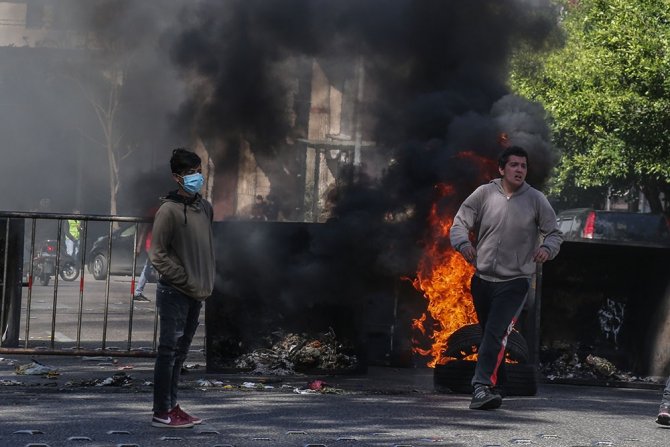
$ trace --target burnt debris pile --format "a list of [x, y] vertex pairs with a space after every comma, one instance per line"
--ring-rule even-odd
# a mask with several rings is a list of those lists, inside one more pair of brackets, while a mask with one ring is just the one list
[[357, 357], [353, 352], [353, 346], [343, 340], [339, 340], [332, 329], [327, 332], [312, 335], [304, 333], [275, 333], [271, 336], [275, 339], [267, 341], [272, 345], [267, 348], [260, 348], [241, 355], [235, 361], [235, 367], [244, 370], [250, 370], [252, 374], [271, 375], [288, 375], [302, 372], [355, 370], [358, 365]]
[[558, 348], [550, 348], [544, 345], [541, 350], [541, 360], [539, 366], [539, 371], [542, 377], [548, 382], [563, 383], [608, 384], [620, 384], [624, 383], [635, 384], [647, 383], [652, 384], [662, 383], [662, 378], [647, 376], [638, 376], [629, 371], [621, 370], [612, 362], [604, 357], [595, 355], [577, 346], [573, 346]]

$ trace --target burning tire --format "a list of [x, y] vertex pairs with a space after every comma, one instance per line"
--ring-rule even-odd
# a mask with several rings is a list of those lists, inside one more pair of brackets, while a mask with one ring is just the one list
[[[460, 328], [449, 337], [446, 355], [457, 359], [442, 365], [437, 365], [434, 372], [434, 385], [436, 390], [440, 392], [463, 393], [472, 394], [471, 380], [474, 374], [476, 362], [462, 359], [476, 352], [473, 348], [480, 345], [482, 334], [481, 327], [477, 324], [470, 324]], [[504, 395], [531, 396], [537, 394], [537, 371], [535, 365], [528, 364], [529, 356], [529, 349], [525, 339], [518, 331], [513, 330], [508, 337], [506, 351], [509, 359], [517, 363], [505, 363], [504, 381], [498, 385]]]
[[[476, 362], [467, 360], [455, 360], [442, 365], [437, 365], [434, 372], [434, 384], [436, 391], [443, 392], [461, 394], [471, 394], [473, 390], [470, 382], [474, 374]], [[532, 396], [537, 394], [537, 371], [534, 365], [522, 363], [507, 363], [505, 367], [506, 379], [504, 383], [500, 384], [500, 388], [504, 395], [511, 396]]]
[[[482, 333], [480, 324], [470, 324], [460, 328], [449, 337], [448, 346], [446, 352], [447, 356], [460, 359], [476, 352], [472, 348], [473, 346], [478, 347], [481, 341]], [[518, 331], [514, 330], [510, 334], [507, 341], [506, 350], [511, 360], [522, 363], [528, 362], [529, 356], [529, 351], [527, 343], [524, 337]]]

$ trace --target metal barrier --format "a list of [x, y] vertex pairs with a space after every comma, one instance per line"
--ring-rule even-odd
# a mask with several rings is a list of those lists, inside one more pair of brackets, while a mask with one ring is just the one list
[[[96, 215], [17, 212], [0, 212], [0, 222], [4, 222], [4, 234], [0, 234], [0, 278], [2, 282], [0, 314], [0, 353], [72, 355], [102, 355], [133, 357], [153, 357], [157, 348], [158, 318], [154, 302], [152, 328], [141, 342], [151, 346], [133, 347], [134, 326], [134, 295], [138, 256], [136, 250], [140, 224], [152, 222], [145, 218]], [[66, 290], [68, 302], [76, 301], [76, 321], [58, 323], [59, 299], [66, 296], [59, 281], [64, 254], [62, 248], [63, 223], [73, 219], [82, 223], [78, 256], [73, 253], [80, 272], [78, 291]], [[130, 289], [121, 294], [128, 299], [127, 312], [118, 312], [119, 306], [115, 306], [114, 313], [110, 308], [110, 291], [113, 260], [112, 255], [115, 227], [123, 223], [128, 223], [127, 228], [134, 227]], [[55, 267], [50, 310], [45, 306], [38, 306], [33, 300], [35, 293], [35, 270], [40, 254], [36, 246], [36, 234], [39, 224], [50, 223], [46, 231], [56, 229]], [[104, 229], [105, 224], [107, 238], [104, 295], [99, 292], [88, 293], [86, 279], [87, 262], [89, 231], [92, 224]], [[82, 336], [85, 312], [85, 303], [98, 303], [102, 297], [102, 321], [94, 317], [88, 332], [92, 333], [101, 325], [101, 338], [97, 340]], [[127, 320], [127, 334], [124, 339], [115, 341], [125, 343], [125, 348], [109, 346], [109, 336], [110, 318], [114, 318], [117, 326]], [[48, 325], [49, 338], [47, 346], [31, 335], [31, 324]], [[56, 339], [61, 330], [74, 330], [77, 335], [57, 344]], [[11, 336], [10, 327], [16, 335], [20, 326], [23, 330], [23, 338]], [[39, 296], [45, 299], [37, 304], [45, 304], [49, 301], [40, 290]], [[94, 314], [99, 308], [89, 309]], [[41, 283], [48, 284], [50, 277]], [[21, 301], [26, 291], [25, 303]], [[115, 283], [115, 295], [119, 285]], [[25, 318], [20, 320], [23, 311]], [[102, 240], [104, 234], [97, 239]]]

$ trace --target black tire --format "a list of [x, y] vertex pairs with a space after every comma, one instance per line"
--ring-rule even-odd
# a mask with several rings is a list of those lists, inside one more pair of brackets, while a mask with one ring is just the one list
[[46, 274], [42, 274], [38, 277], [39, 279], [39, 281], [40, 285], [44, 286], [48, 286], [50, 281], [50, 275]]
[[74, 261], [66, 261], [61, 269], [60, 273], [60, 277], [65, 281], [72, 281], [76, 280], [79, 276], [79, 269], [76, 265]]
[[[476, 362], [465, 360], [455, 360], [442, 365], [437, 365], [434, 371], [434, 386], [436, 391], [459, 394], [472, 394], [472, 387], [470, 383], [474, 373]], [[538, 375], [537, 370], [534, 365], [517, 363], [508, 363], [505, 365], [506, 379], [505, 383], [500, 384], [500, 390], [503, 395], [510, 396], [533, 396], [537, 394]]]
[[106, 278], [107, 274], [108, 266], [107, 259], [104, 255], [100, 254], [96, 254], [91, 264], [91, 272], [96, 280], [101, 280]]
[[502, 391], [508, 395], [517, 396], [533, 396], [537, 394], [538, 388], [538, 372], [535, 366], [536, 365], [519, 363], [520, 364], [506, 364], [506, 379], [505, 383], [501, 385]]
[[434, 386], [437, 391], [441, 392], [461, 394], [472, 394], [471, 380], [474, 374], [476, 362], [465, 360], [454, 360], [442, 365], [436, 365], [434, 372]]
[[[445, 353], [449, 357], [460, 359], [474, 353], [473, 346], [478, 347], [481, 341], [482, 334], [481, 327], [477, 324], [470, 324], [460, 328], [451, 335], [448, 340], [448, 345]], [[529, 358], [529, 351], [527, 343], [524, 337], [518, 331], [513, 330], [508, 337], [506, 349], [511, 359], [520, 363], [527, 363]]]

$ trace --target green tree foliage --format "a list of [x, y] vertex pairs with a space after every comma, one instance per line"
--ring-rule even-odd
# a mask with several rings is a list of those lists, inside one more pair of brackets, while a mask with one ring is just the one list
[[512, 87], [520, 94], [543, 104], [550, 116], [555, 143], [563, 152], [552, 192], [559, 195], [575, 188], [612, 187], [622, 189], [636, 186], [646, 194], [653, 211], [661, 211], [660, 193], [670, 194], [670, 0], [572, 0], [560, 2], [560, 35], [555, 36], [552, 47], [540, 52], [521, 49], [514, 60], [511, 79]]

